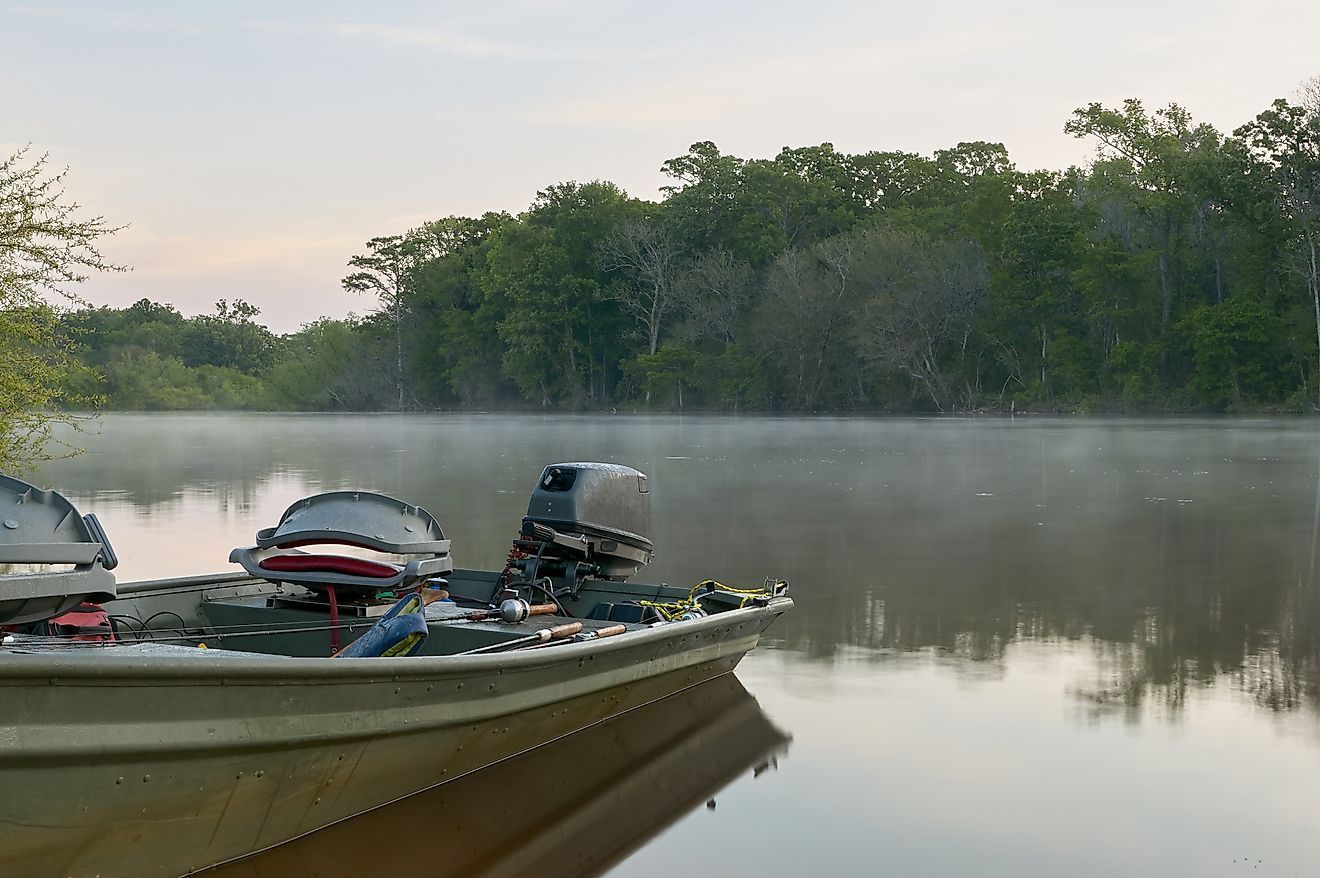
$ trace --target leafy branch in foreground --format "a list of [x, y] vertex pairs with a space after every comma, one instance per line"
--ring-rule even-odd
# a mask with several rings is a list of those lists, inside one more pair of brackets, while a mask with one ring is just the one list
[[[108, 261], [96, 246], [100, 238], [119, 230], [100, 217], [79, 218], [79, 205], [65, 197], [64, 180], [68, 170], [50, 173], [47, 154], [32, 158], [26, 146], [0, 161], [0, 338], [5, 354], [0, 360], [0, 469], [27, 469], [37, 462], [56, 455], [50, 450], [53, 429], [58, 423], [76, 425], [75, 417], [59, 409], [68, 404], [86, 405], [95, 401], [88, 397], [73, 398], [63, 390], [71, 373], [82, 368], [59, 331], [58, 313], [51, 298], [77, 304], [81, 301], [66, 286], [84, 281], [90, 272], [127, 270]], [[62, 453], [75, 451], [66, 444]]]

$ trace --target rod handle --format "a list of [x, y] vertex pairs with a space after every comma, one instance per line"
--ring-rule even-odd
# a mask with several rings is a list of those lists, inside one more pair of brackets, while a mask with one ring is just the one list
[[556, 626], [552, 628], [548, 629], [549, 633], [547, 640], [553, 641], [572, 636], [582, 631], [584, 625], [580, 622], [574, 622]]
[[625, 633], [627, 629], [625, 625], [621, 624], [618, 624], [594, 630], [593, 634], [595, 639], [609, 637]]
[[529, 616], [544, 615], [551, 615], [556, 613], [559, 609], [557, 605], [553, 604], [539, 604], [530, 606], [529, 611]]

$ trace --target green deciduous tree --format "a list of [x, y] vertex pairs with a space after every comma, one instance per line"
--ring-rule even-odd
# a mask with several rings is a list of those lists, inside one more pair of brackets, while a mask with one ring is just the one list
[[1182, 336], [1179, 340], [1189, 348], [1191, 369], [1185, 380], [1191, 405], [1222, 409], [1251, 400], [1274, 398], [1287, 394], [1287, 347], [1279, 342], [1286, 336], [1284, 321], [1260, 301], [1239, 297], [1223, 304], [1203, 305], [1190, 312], [1179, 327]]
[[684, 253], [668, 231], [651, 218], [637, 218], [620, 223], [606, 235], [601, 245], [601, 264], [603, 269], [614, 273], [615, 279], [611, 287], [612, 296], [636, 322], [645, 342], [646, 354], [656, 354], [662, 332], [678, 303], [676, 286]]
[[34, 157], [25, 148], [0, 161], [0, 336], [5, 354], [0, 360], [0, 469], [27, 468], [47, 454], [54, 425], [73, 421], [60, 407], [72, 403], [88, 403], [88, 399], [71, 399], [65, 386], [71, 373], [81, 367], [60, 335], [54, 301], [77, 302], [71, 288], [92, 272], [123, 270], [105, 259], [97, 247], [101, 239], [117, 230], [100, 217], [81, 218], [78, 205], [63, 192], [65, 172], [51, 173], [46, 155]]
[[249, 374], [256, 374], [268, 368], [274, 361], [277, 354], [277, 339], [267, 328], [255, 321], [261, 310], [242, 299], [228, 300], [222, 299], [215, 304], [215, 315], [204, 315], [190, 320], [182, 335], [183, 347], [182, 361], [188, 366], [211, 366], [228, 368]]
[[884, 225], [862, 231], [855, 239], [851, 256], [853, 281], [864, 300], [856, 328], [862, 358], [905, 375], [911, 380], [913, 391], [929, 398], [938, 411], [970, 406], [972, 399], [956, 385], [956, 362], [966, 356], [977, 313], [983, 306], [989, 281], [989, 268], [985, 254], [975, 241], [952, 238], [934, 238], [923, 233]]
[[497, 329], [504, 316], [501, 299], [488, 297], [482, 286], [482, 277], [487, 268], [491, 245], [497, 231], [515, 220], [505, 213], [488, 213], [479, 218], [449, 217], [427, 223], [410, 233], [423, 239], [424, 258], [415, 272], [413, 309], [419, 320], [419, 335], [413, 360], [415, 383], [430, 403], [456, 403], [470, 407], [500, 405], [516, 399], [516, 391], [502, 374], [502, 348]]
[[1212, 126], [1194, 123], [1189, 113], [1175, 103], [1149, 114], [1139, 100], [1128, 99], [1121, 109], [1109, 109], [1096, 102], [1076, 111], [1063, 129], [1077, 137], [1093, 137], [1101, 144], [1101, 158], [1129, 171], [1132, 186], [1123, 186], [1137, 211], [1145, 218], [1158, 245], [1158, 273], [1161, 291], [1161, 325], [1168, 326], [1173, 315], [1177, 283], [1173, 262], [1176, 237], [1184, 232], [1200, 201], [1193, 166], [1197, 154], [1216, 150], [1220, 137]]
[[748, 263], [740, 260], [724, 248], [717, 248], [702, 255], [681, 270], [675, 282], [675, 296], [677, 307], [685, 320], [683, 335], [688, 340], [717, 339], [726, 343], [735, 341], [739, 325], [756, 296], [757, 276]]
[[614, 228], [639, 216], [641, 207], [611, 182], [557, 184], [539, 193], [532, 207], [515, 222], [503, 227], [492, 239], [482, 287], [502, 316], [497, 331], [504, 347], [503, 370], [529, 400], [572, 408], [607, 404], [612, 386], [619, 378], [619, 362], [635, 353], [629, 344], [628, 319], [606, 292], [611, 280], [600, 260], [601, 243]]
[[1307, 296], [1313, 305], [1319, 357], [1320, 353], [1320, 262], [1316, 256], [1320, 244], [1320, 104], [1292, 104], [1280, 98], [1267, 110], [1234, 133], [1247, 144], [1258, 164], [1268, 174], [1278, 211], [1288, 235], [1287, 248], [1294, 272], [1302, 278]]
[[402, 411], [405, 407], [405, 316], [409, 306], [410, 284], [421, 256], [418, 237], [408, 235], [392, 235], [373, 238], [366, 242], [367, 253], [352, 256], [348, 264], [355, 270], [341, 280], [342, 287], [349, 291], [375, 295], [392, 322], [395, 352], [394, 376], [396, 395], [396, 409]]

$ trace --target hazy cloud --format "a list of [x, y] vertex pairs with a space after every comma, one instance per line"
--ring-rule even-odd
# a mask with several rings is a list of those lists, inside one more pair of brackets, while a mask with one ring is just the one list
[[81, 10], [76, 11], [50, 6], [39, 6], [20, 4], [3, 6], [3, 11], [11, 14], [52, 19], [73, 20], [84, 26], [102, 27], [111, 30], [150, 33], [171, 33], [193, 35], [203, 33], [203, 29], [199, 26], [176, 17]]
[[461, 58], [478, 58], [519, 59], [536, 57], [538, 53], [526, 47], [511, 43], [489, 40], [465, 34], [442, 30], [367, 23], [342, 23], [327, 26], [327, 31], [340, 37], [369, 40], [389, 45], [422, 48]]

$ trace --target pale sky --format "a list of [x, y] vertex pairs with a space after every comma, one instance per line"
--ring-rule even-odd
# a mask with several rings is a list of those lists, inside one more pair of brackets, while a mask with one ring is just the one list
[[173, 304], [186, 314], [209, 312], [219, 298], [249, 300], [277, 332], [320, 317], [370, 311], [375, 302], [340, 290], [346, 262], [372, 236], [401, 232], [431, 218], [527, 208], [537, 190], [559, 181], [609, 179], [639, 197], [657, 197], [661, 163], [703, 139], [741, 157], [771, 157], [782, 147], [831, 142], [846, 152], [901, 149], [926, 154], [968, 139], [1003, 142], [1020, 168], [1060, 168], [1086, 161], [1092, 147], [1061, 132], [1074, 107], [1138, 96], [1151, 108], [1175, 101], [1227, 133], [1320, 71], [1318, 0], [1112, 0], [1102, 3], [1061, 0], [971, 0], [766, 2], [550, 0], [472, 3], [39, 2], [8, 5], [0, 0], [0, 75], [9, 85], [0, 124], [0, 150], [29, 144], [69, 170], [68, 192], [90, 212], [129, 226], [103, 248], [132, 273], [91, 280], [78, 291], [94, 304], [122, 306], [143, 297]]

